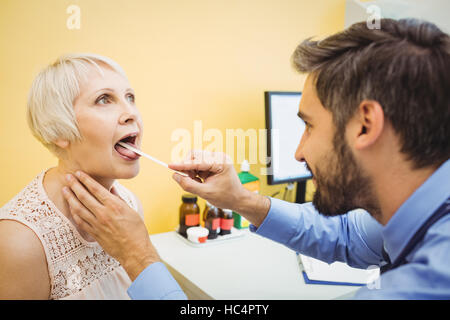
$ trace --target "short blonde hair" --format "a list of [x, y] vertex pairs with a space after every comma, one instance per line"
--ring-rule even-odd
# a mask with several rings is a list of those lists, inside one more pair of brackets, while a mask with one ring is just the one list
[[80, 81], [86, 81], [89, 67], [95, 67], [102, 76], [104, 74], [98, 63], [105, 64], [126, 78], [126, 74], [118, 64], [109, 58], [94, 54], [69, 54], [60, 57], [56, 61], [40, 71], [34, 80], [28, 95], [27, 112], [27, 122], [34, 136], [46, 147], [54, 154], [58, 157], [62, 156], [60, 148], [54, 143], [59, 139], [70, 141], [79, 141], [81, 137], [77, 124], [73, 104], [74, 100], [80, 95]]

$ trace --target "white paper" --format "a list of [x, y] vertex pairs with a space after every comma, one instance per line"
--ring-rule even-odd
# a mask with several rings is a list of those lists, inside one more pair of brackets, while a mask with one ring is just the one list
[[305, 272], [310, 280], [336, 282], [342, 282], [362, 284], [366, 284], [373, 283], [379, 276], [379, 268], [373, 266], [368, 269], [361, 269], [353, 268], [342, 262], [335, 262], [331, 264], [303, 255], [299, 255]]

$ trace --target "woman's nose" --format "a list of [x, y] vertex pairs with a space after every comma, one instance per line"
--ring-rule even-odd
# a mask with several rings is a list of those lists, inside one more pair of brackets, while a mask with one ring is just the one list
[[119, 119], [119, 124], [124, 124], [136, 121], [138, 116], [138, 114], [136, 106], [132, 105], [127, 101], [123, 101], [121, 104], [121, 115]]

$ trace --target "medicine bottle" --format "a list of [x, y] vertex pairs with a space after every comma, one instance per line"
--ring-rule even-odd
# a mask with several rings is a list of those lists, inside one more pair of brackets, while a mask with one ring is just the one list
[[208, 202], [206, 202], [206, 205], [204, 210], [203, 217], [205, 225], [205, 229], [206, 228], [209, 230], [208, 239], [216, 239], [219, 233], [220, 221], [219, 209]]
[[189, 194], [184, 194], [182, 197], [182, 203], [179, 210], [179, 233], [185, 237], [187, 237], [186, 230], [190, 227], [196, 226], [200, 226], [200, 209], [197, 203], [197, 197], [193, 195]]
[[[245, 189], [255, 193], [259, 193], [260, 185], [259, 178], [249, 172], [250, 170], [250, 165], [248, 161], [244, 160], [241, 165], [241, 172], [238, 173], [238, 177]], [[243, 217], [239, 213], [233, 212], [234, 220], [234, 226], [238, 229], [248, 228], [250, 223]]]
[[226, 209], [219, 209], [220, 223], [220, 235], [226, 235], [231, 233], [231, 230], [234, 222], [232, 210]]

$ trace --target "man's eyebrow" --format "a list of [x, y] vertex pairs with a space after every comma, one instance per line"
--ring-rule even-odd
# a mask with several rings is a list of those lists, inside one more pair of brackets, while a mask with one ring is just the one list
[[303, 120], [311, 120], [311, 117], [307, 115], [300, 111], [297, 114], [298, 117]]

